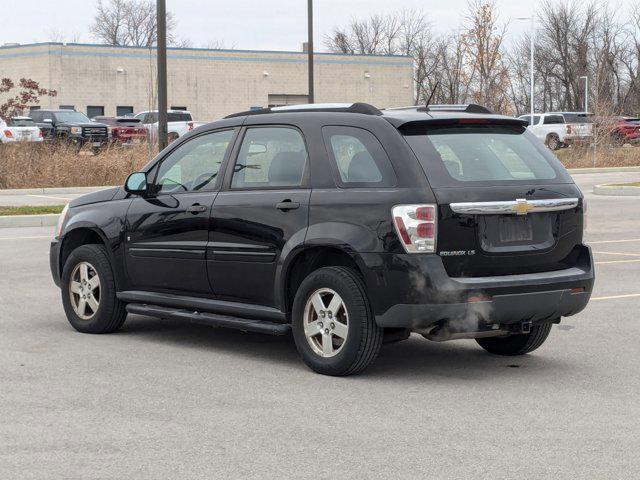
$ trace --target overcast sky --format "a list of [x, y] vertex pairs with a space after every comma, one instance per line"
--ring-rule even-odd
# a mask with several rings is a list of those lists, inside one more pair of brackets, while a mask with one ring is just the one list
[[[194, 46], [203, 46], [216, 41], [223, 41], [225, 45], [240, 49], [279, 50], [298, 50], [306, 37], [306, 0], [167, 0], [167, 8], [175, 14], [178, 24], [176, 33], [179, 37], [190, 39]], [[84, 43], [96, 42], [88, 32], [95, 10], [95, 0], [0, 0], [0, 45], [9, 42], [27, 43], [49, 41], [54, 37], [63, 36], [68, 42], [75, 38]], [[458, 28], [468, 0], [315, 0], [315, 39], [318, 50], [324, 50], [323, 38], [334, 26], [347, 23], [351, 17], [392, 11], [402, 8], [420, 9], [427, 13], [435, 31], [448, 31]], [[522, 34], [528, 27], [528, 22], [514, 21], [514, 17], [530, 16], [535, 0], [497, 0], [501, 17], [505, 22], [510, 20], [509, 37], [514, 38]], [[612, 7], [620, 2], [608, 1]], [[622, 0], [622, 4], [628, 4], [632, 0]]]

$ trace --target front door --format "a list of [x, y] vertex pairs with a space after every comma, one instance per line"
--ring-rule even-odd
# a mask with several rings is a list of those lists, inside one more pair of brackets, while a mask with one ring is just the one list
[[218, 195], [213, 206], [212, 219], [212, 231], [209, 256], [209, 275], [216, 296], [221, 299], [273, 306], [277, 306], [274, 292], [275, 274], [283, 252], [292, 246], [303, 242], [308, 224], [310, 189], [308, 185], [308, 155], [301, 132], [294, 128], [283, 126], [261, 126], [246, 129], [235, 163], [226, 176], [227, 188]]
[[211, 290], [207, 275], [206, 254], [209, 232], [211, 208], [218, 189], [219, 180], [217, 176], [234, 134], [234, 129], [202, 134], [183, 143], [169, 153], [150, 173], [151, 181], [149, 197], [133, 199], [127, 215], [126, 250], [126, 268], [132, 289], [184, 293], [210, 294]]

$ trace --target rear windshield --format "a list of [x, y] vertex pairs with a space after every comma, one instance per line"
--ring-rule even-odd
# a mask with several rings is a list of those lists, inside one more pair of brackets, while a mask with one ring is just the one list
[[8, 126], [25, 127], [34, 126], [34, 121], [30, 118], [12, 118], [8, 120]]
[[167, 113], [167, 121], [170, 122], [187, 122], [192, 120], [192, 117], [190, 113], [189, 113], [168, 112], [170, 113]]
[[405, 134], [405, 138], [418, 157], [424, 168], [432, 185], [436, 187], [457, 186], [472, 184], [483, 184], [487, 185], [511, 183], [527, 183], [531, 184], [544, 183], [566, 183], [572, 181], [560, 163], [543, 144], [522, 126], [493, 126], [441, 127], [430, 127], [421, 131], [413, 129]]

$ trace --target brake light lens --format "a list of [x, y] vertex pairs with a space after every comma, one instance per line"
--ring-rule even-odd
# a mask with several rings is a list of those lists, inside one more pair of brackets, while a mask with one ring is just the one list
[[586, 198], [584, 198], [582, 199], [583, 211], [583, 231], [586, 231], [588, 223], [587, 208], [587, 202]]
[[189, 131], [193, 130], [194, 126], [193, 122], [189, 122], [187, 123], [188, 129]]
[[42, 130], [38, 129], [38, 134], [39, 138], [42, 138], [43, 136]]
[[566, 128], [566, 130], [567, 134], [571, 134], [572, 133], [572, 129], [571, 125], [567, 125]]
[[12, 132], [9, 130], [5, 130], [4, 133], [7, 138], [13, 138]]
[[392, 208], [392, 215], [395, 228], [398, 235], [404, 248], [407, 253], [434, 253], [436, 248], [437, 224], [437, 205], [399, 205]]

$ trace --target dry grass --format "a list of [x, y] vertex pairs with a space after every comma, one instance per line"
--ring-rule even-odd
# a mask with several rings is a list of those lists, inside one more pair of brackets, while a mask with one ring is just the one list
[[117, 185], [123, 184], [129, 173], [138, 170], [152, 158], [148, 145], [144, 144], [127, 147], [112, 146], [94, 155], [87, 149], [79, 153], [72, 147], [43, 144], [22, 144], [18, 145], [0, 145], [0, 189], [16, 188], [65, 187]]
[[564, 165], [568, 168], [603, 167], [613, 167], [640, 166], [640, 147], [632, 146], [598, 146], [595, 150], [595, 155], [593, 147], [572, 147], [556, 151], [555, 153]]

